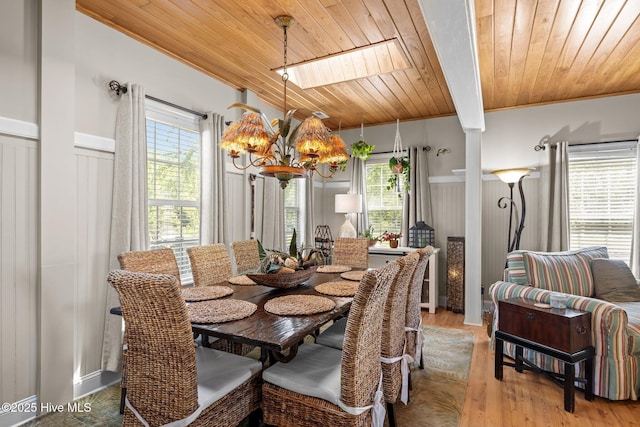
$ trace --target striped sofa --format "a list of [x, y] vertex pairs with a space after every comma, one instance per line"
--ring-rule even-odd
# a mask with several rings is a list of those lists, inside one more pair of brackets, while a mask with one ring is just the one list
[[[629, 303], [612, 303], [594, 298], [594, 282], [591, 274], [590, 261], [595, 258], [608, 258], [607, 248], [603, 247], [591, 247], [575, 251], [555, 252], [537, 252], [521, 250], [515, 251], [508, 255], [505, 281], [500, 281], [491, 285], [489, 292], [495, 308], [493, 331], [499, 328], [498, 301], [516, 297], [521, 297], [537, 302], [549, 303], [551, 292], [561, 292], [569, 295], [567, 305], [572, 308], [592, 312], [592, 343], [595, 348], [594, 370], [594, 393], [599, 396], [613, 400], [637, 399], [640, 392], [640, 301]], [[541, 368], [552, 371], [562, 373], [563, 363], [544, 355], [525, 349], [525, 356]], [[515, 355], [514, 345], [505, 342], [505, 353], [512, 357]], [[579, 374], [583, 367], [579, 366], [575, 373]], [[493, 335], [491, 345], [495, 344]]]

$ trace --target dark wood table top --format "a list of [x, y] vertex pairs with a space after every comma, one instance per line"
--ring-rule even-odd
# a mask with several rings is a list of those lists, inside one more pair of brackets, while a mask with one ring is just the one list
[[[200, 324], [192, 323], [192, 330], [203, 335], [221, 338], [236, 342], [261, 347], [263, 354], [263, 362], [268, 352], [272, 360], [287, 362], [296, 356], [298, 346], [305, 336], [313, 333], [326, 323], [339, 317], [348, 311], [351, 305], [353, 297], [336, 297], [322, 294], [315, 291], [314, 287], [322, 283], [340, 279], [340, 274], [322, 273], [315, 273], [312, 277], [304, 283], [292, 288], [280, 289], [259, 285], [244, 286], [240, 285], [232, 285], [225, 281], [218, 284], [232, 288], [234, 293], [225, 298], [245, 300], [257, 304], [257, 310], [254, 314], [244, 319], [222, 323], [206, 324]], [[326, 297], [333, 300], [337, 304], [333, 310], [311, 315], [289, 316], [280, 316], [269, 313], [264, 310], [264, 304], [269, 300], [276, 297], [296, 294], [316, 295]], [[115, 315], [121, 315], [120, 307], [114, 307], [109, 312]], [[282, 352], [289, 349], [289, 354], [285, 356]]]
[[[202, 334], [230, 340], [237, 342], [261, 347], [263, 351], [268, 351], [276, 355], [287, 349], [295, 350], [304, 337], [314, 332], [321, 326], [347, 312], [352, 302], [352, 297], [334, 297], [318, 293], [314, 289], [315, 285], [340, 278], [340, 274], [315, 273], [308, 281], [293, 288], [285, 289], [279, 289], [256, 285], [246, 286], [225, 284], [233, 289], [234, 293], [226, 298], [240, 299], [257, 304], [257, 311], [252, 315], [244, 319], [224, 323], [208, 324], [192, 324], [193, 331]], [[293, 316], [280, 316], [269, 313], [264, 310], [265, 302], [276, 297], [295, 294], [303, 294], [324, 296], [336, 302], [336, 307], [330, 311], [311, 315]]]

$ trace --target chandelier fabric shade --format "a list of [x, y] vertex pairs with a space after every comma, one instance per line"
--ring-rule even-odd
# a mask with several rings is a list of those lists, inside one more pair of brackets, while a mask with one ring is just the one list
[[[329, 130], [318, 117], [312, 116], [292, 127], [293, 110], [287, 111], [286, 104], [287, 83], [288, 79], [287, 68], [287, 30], [295, 22], [291, 16], [278, 16], [275, 21], [284, 31], [284, 71], [282, 77], [284, 89], [284, 118], [280, 120], [275, 119], [271, 122], [256, 108], [240, 103], [233, 104], [228, 108], [239, 107], [246, 110], [239, 121], [232, 123], [223, 134], [220, 147], [227, 151], [237, 169], [246, 169], [252, 166], [260, 168], [260, 174], [279, 179], [281, 188], [286, 188], [290, 179], [309, 177], [315, 172], [326, 179], [333, 176], [341, 164], [348, 160], [345, 143], [338, 135], [331, 135]], [[322, 174], [316, 167], [321, 163], [328, 163], [330, 172], [326, 175]], [[237, 165], [236, 161], [241, 154], [248, 154], [247, 165]]]

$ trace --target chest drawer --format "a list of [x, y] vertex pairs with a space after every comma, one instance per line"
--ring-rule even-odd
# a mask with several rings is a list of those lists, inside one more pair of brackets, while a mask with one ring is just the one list
[[499, 330], [564, 352], [571, 353], [581, 350], [591, 345], [591, 313], [570, 309], [557, 309], [553, 308], [547, 309], [536, 307], [532, 301], [521, 298], [514, 298], [509, 300], [499, 301]]

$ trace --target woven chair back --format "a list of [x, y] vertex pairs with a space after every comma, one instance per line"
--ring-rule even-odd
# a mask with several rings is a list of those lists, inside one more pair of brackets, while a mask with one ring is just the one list
[[368, 271], [361, 281], [351, 306], [345, 331], [342, 357], [341, 384], [341, 400], [347, 405], [353, 407], [369, 406], [378, 387], [381, 373], [380, 356], [382, 325], [382, 318], [380, 314], [383, 310], [392, 282], [399, 270], [399, 265], [395, 263], [390, 263], [379, 269]]
[[238, 275], [249, 271], [256, 271], [260, 266], [260, 258], [257, 240], [250, 240], [232, 242], [232, 249], [233, 251]]
[[[383, 315], [381, 351], [381, 356], [385, 358], [394, 358], [403, 356], [405, 343], [405, 327], [407, 298], [410, 282], [420, 257], [415, 251], [394, 261], [399, 265], [400, 269], [391, 286], [387, 300], [385, 304]], [[383, 381], [383, 389], [386, 401], [392, 403], [396, 401], [402, 385], [401, 361], [396, 361], [395, 363], [382, 363]]]
[[344, 265], [356, 268], [368, 268], [368, 239], [342, 238], [337, 238], [334, 245], [333, 260], [333, 264], [338, 265]]
[[173, 250], [169, 248], [161, 248], [149, 250], [124, 252], [117, 256], [121, 269], [130, 271], [154, 274], [167, 274], [175, 276], [180, 284], [180, 274], [178, 265]]
[[[173, 275], [160, 275], [118, 270], [114, 270], [108, 274], [108, 281], [116, 290], [120, 298], [123, 318], [127, 327], [127, 396], [132, 405], [150, 425], [161, 425], [189, 416], [198, 406], [198, 400], [195, 355], [192, 331], [185, 304], [177, 278]], [[127, 407], [122, 425], [138, 425], [137, 419]]]
[[226, 280], [232, 276], [232, 272], [231, 261], [227, 250], [224, 244], [220, 243], [193, 247], [187, 249], [193, 275], [194, 286], [205, 286], [217, 284]]
[[[407, 299], [406, 318], [406, 327], [417, 329], [420, 325], [421, 321], [421, 313], [422, 291], [426, 269], [433, 250], [432, 246], [425, 249], [420, 249], [416, 251], [420, 257], [410, 283]], [[416, 332], [412, 331], [406, 331], [406, 353], [412, 355], [416, 354], [415, 343], [415, 336]]]

